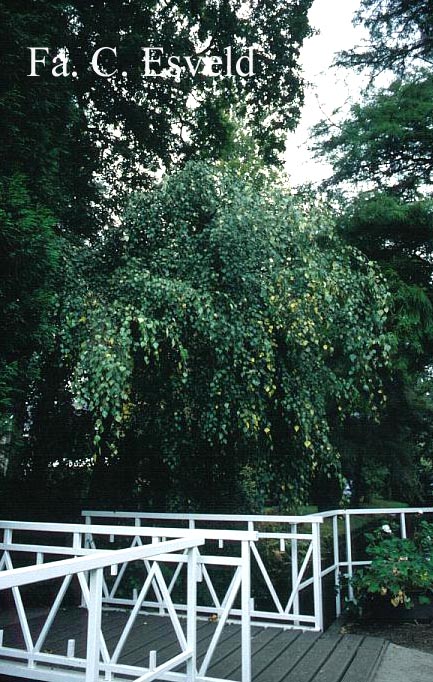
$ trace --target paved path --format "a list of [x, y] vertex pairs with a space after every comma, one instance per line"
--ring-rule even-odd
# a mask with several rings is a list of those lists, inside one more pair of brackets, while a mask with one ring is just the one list
[[384, 653], [381, 662], [371, 682], [433, 682], [433, 654], [426, 653], [420, 651], [399, 646], [393, 644], [389, 644]]

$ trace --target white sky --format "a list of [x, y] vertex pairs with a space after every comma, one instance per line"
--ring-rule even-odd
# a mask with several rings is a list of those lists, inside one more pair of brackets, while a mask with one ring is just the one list
[[295, 132], [288, 135], [285, 166], [293, 185], [320, 181], [331, 174], [331, 167], [322, 161], [314, 161], [307, 147], [310, 126], [326, 117], [332, 118], [332, 112], [338, 107], [349, 103], [349, 99], [358, 100], [363, 85], [366, 81], [364, 77], [354, 73], [348, 69], [330, 69], [336, 52], [349, 48], [359, 43], [366, 34], [364, 29], [360, 27], [354, 28], [352, 24], [353, 15], [360, 5], [360, 0], [315, 0], [309, 14], [310, 25], [321, 33], [306, 40], [300, 57], [306, 81], [312, 84], [306, 88], [304, 106], [300, 123]]

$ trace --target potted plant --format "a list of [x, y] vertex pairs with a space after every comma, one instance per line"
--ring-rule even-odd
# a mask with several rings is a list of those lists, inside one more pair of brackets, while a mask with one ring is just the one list
[[403, 539], [397, 536], [387, 524], [378, 530], [365, 536], [368, 542], [366, 550], [371, 562], [367, 568], [358, 570], [350, 581], [354, 596], [351, 606], [355, 608], [360, 615], [377, 619], [396, 620], [433, 619], [433, 525], [423, 520], [419, 524], [412, 539]]

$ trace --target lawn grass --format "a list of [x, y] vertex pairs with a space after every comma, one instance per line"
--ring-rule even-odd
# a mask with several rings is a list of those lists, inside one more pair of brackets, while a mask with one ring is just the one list
[[[377, 497], [378, 498], [373, 498], [367, 502], [361, 503], [358, 508], [366, 509], [373, 508], [408, 508], [408, 503], [396, 500], [388, 500]], [[318, 505], [308, 504], [296, 507], [289, 511], [288, 514], [301, 515], [307, 515], [309, 514], [318, 513]], [[279, 513], [273, 510], [265, 513]], [[351, 508], [349, 504], [348, 506], [349, 510]]]
[[[384, 522], [382, 516], [376, 516], [367, 515], [352, 515], [350, 522], [352, 532], [357, 536], [365, 528], [366, 530], [370, 529], [376, 520], [378, 526]], [[371, 499], [369, 502], [362, 503], [358, 508], [366, 510], [378, 508], [385, 509], [403, 509], [409, 506], [407, 503], [396, 500], [388, 500], [379, 497]], [[324, 554], [331, 555], [333, 532], [332, 519], [325, 519], [321, 527], [322, 550]], [[288, 515], [306, 515], [318, 513], [318, 505], [308, 504], [296, 507], [287, 512]], [[341, 539], [345, 538], [345, 522], [344, 518], [338, 518], [338, 534]], [[270, 515], [274, 514], [277, 515], [281, 512], [274, 508], [267, 508], [266, 513]], [[387, 523], [386, 515], [384, 514]]]
[[[385, 509], [403, 509], [409, 506], [407, 503], [397, 500], [390, 500], [377, 497], [364, 503], [360, 504], [358, 508], [367, 510], [376, 508]], [[372, 525], [376, 520], [378, 527], [383, 521], [381, 516], [371, 516], [367, 515], [355, 515], [351, 516], [351, 529], [355, 536], [359, 534], [363, 529], [370, 530]], [[326, 556], [330, 557], [332, 553], [333, 532], [332, 521], [326, 519], [321, 527], [322, 552], [324, 557]], [[290, 511], [289, 514], [301, 515], [305, 515], [317, 513], [318, 509], [316, 505], [309, 504], [300, 506]], [[338, 534], [342, 541], [345, 536], [345, 522], [343, 518], [339, 518], [338, 523]]]
[[409, 507], [409, 504], [405, 502], [394, 500], [387, 500], [380, 498], [373, 498], [368, 502], [360, 504], [360, 508], [405, 508]]

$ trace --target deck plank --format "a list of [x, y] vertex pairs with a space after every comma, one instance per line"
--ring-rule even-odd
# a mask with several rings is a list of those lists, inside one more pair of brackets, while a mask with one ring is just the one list
[[[373, 671], [387, 642], [379, 638], [329, 633], [323, 634], [252, 626], [252, 660], [253, 682], [366, 682]], [[180, 647], [170, 620], [160, 615], [139, 613], [118, 662], [145, 667], [148, 663], [150, 650], [157, 650], [157, 661], [161, 663], [180, 652]], [[63, 608], [58, 614], [42, 650], [65, 655], [68, 639], [76, 639], [76, 656], [84, 656], [86, 649], [87, 625], [87, 614], [85, 608]], [[209, 676], [235, 680], [241, 680], [241, 626], [236, 624], [226, 624], [207, 672]], [[103, 631], [109, 652], [112, 653], [128, 619], [128, 612], [119, 610], [103, 611]], [[197, 625], [197, 648], [199, 665], [203, 660], [217, 625], [216, 621], [198, 620]], [[12, 618], [3, 617], [5, 646], [22, 642], [18, 624]], [[39, 609], [29, 621], [30, 628], [35, 638], [47, 617]], [[185, 632], [186, 620], [182, 617], [179, 622]], [[12, 678], [0, 677], [0, 682], [12, 682]]]
[[[262, 650], [266, 648], [268, 659], [272, 656], [272, 641], [276, 639], [280, 634], [280, 630], [276, 628], [267, 628], [259, 632], [255, 631], [258, 629], [253, 628], [252, 649], [252, 667], [253, 675], [254, 677], [255, 663], [259, 658]], [[240, 655], [239, 657], [232, 655], [232, 657], [227, 659], [226, 664], [226, 676], [236, 679], [240, 679], [241, 675]]]
[[236, 662], [233, 667], [240, 665], [241, 659], [241, 628], [237, 625], [227, 626], [233, 629], [233, 636], [223, 642], [219, 643], [207, 671], [206, 675], [213, 677], [228, 677], [228, 669], [233, 666], [233, 658]]
[[313, 679], [314, 682], [340, 682], [347, 671], [357, 652], [364, 638], [359, 635], [347, 635], [339, 641], [332, 654], [321, 667]]
[[325, 663], [328, 658], [331, 657], [342, 636], [330, 636], [324, 635], [317, 640], [310, 651], [310, 655], [304, 657], [300, 664], [294, 669], [292, 669], [284, 679], [284, 682], [311, 682], [318, 671]]
[[[84, 609], [67, 609], [59, 612], [56, 617], [44, 644], [43, 650], [63, 654], [66, 650], [66, 643], [68, 639], [75, 639], [75, 653], [77, 657], [85, 656], [87, 635], [87, 611]], [[109, 613], [104, 612], [102, 620], [102, 631], [107, 644], [110, 640], [116, 642], [120, 632], [123, 628], [128, 614], [116, 611]]]
[[[162, 662], [181, 652], [181, 648], [170, 622], [168, 622], [168, 628], [162, 636], [151, 641], [141, 639], [137, 642], [135, 634], [132, 632], [130, 648], [127, 656], [122, 656], [121, 661], [130, 665], [140, 665], [143, 661], [143, 651], [148, 656], [150, 650], [156, 650], [158, 662]], [[214, 625], [202, 621], [198, 621], [197, 626], [197, 649], [199, 657], [201, 651], [205, 651], [215, 629]], [[184, 633], [186, 630], [186, 621], [182, 619], [181, 624]], [[231, 636], [232, 633], [223, 633], [224, 637]], [[135, 646], [132, 645], [135, 641]]]
[[252, 666], [254, 682], [260, 682], [260, 680], [265, 679], [267, 680], [267, 673], [273, 665], [273, 661], [283, 652], [287, 650], [291, 643], [295, 641], [301, 634], [300, 632], [294, 630], [290, 630], [283, 632], [277, 630], [277, 636], [273, 638], [267, 645], [266, 647], [262, 648], [255, 654], [253, 652]]
[[370, 679], [388, 643], [383, 638], [366, 636], [361, 646], [357, 651], [354, 659], [344, 676], [342, 682], [358, 682], [363, 679], [367, 681]]
[[[283, 632], [273, 644], [277, 653], [269, 662], [267, 649], [263, 650], [265, 664], [262, 668], [261, 674], [254, 674], [254, 682], [279, 682], [287, 676], [290, 672], [313, 646], [319, 636], [319, 633], [295, 633], [299, 635], [291, 640], [287, 637], [287, 633]], [[266, 666], [266, 658], [268, 662]], [[280, 645], [278, 650], [278, 644]]]
[[[148, 660], [149, 652], [155, 650], [159, 651], [162, 646], [168, 646], [175, 637], [171, 623], [167, 618], [154, 616], [150, 618], [139, 615], [130, 632], [119, 658], [119, 662], [135, 665], [143, 662], [143, 660]], [[113, 651], [122, 633], [118, 631], [114, 640], [110, 639], [111, 651]]]

